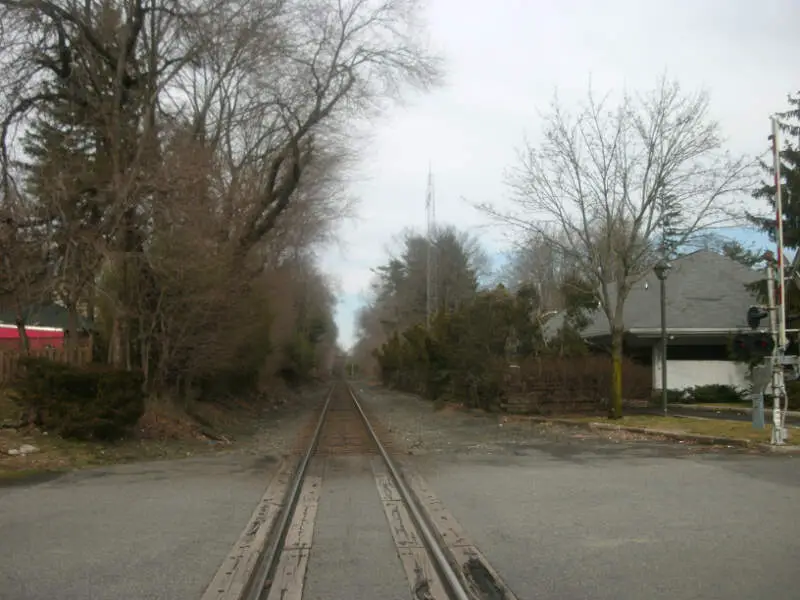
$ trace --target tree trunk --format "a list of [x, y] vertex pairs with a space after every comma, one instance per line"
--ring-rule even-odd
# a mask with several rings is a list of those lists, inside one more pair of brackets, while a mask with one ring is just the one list
[[16, 319], [16, 324], [18, 332], [20, 338], [21, 348], [22, 351], [26, 356], [30, 354], [30, 343], [25, 326], [24, 318], [19, 313]]
[[150, 389], [150, 340], [144, 339], [141, 344], [141, 367], [143, 374], [143, 384], [146, 389]]
[[121, 324], [119, 316], [115, 315], [112, 321], [112, 330], [110, 336], [108, 350], [108, 363], [116, 368], [122, 368], [122, 354], [120, 328]]
[[132, 360], [131, 343], [131, 318], [126, 318], [123, 322], [123, 326], [121, 332], [121, 339], [123, 355], [123, 362], [125, 370], [131, 371], [133, 366]]
[[94, 286], [90, 285], [87, 293], [86, 304], [86, 318], [91, 327], [91, 331], [94, 332], [96, 305], [96, 292]]
[[611, 346], [612, 370], [609, 411], [609, 419], [618, 419], [622, 417], [623, 383], [622, 363], [623, 355], [623, 329], [620, 327], [612, 327]]
[[78, 317], [77, 306], [75, 302], [69, 302], [67, 306], [68, 316], [68, 322], [65, 342], [66, 348], [67, 360], [68, 364], [75, 365], [78, 363]]

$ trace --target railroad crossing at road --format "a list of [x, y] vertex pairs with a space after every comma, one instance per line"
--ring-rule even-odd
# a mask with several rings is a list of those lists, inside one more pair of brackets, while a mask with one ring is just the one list
[[[332, 386], [302, 455], [286, 462], [270, 485], [241, 536], [207, 588], [202, 600], [301, 600], [307, 591], [311, 598], [342, 598], [343, 589], [351, 589], [360, 597], [379, 598], [404, 597], [392, 583], [396, 578], [398, 556], [412, 597], [421, 600], [471, 600], [476, 598], [516, 600], [483, 555], [467, 540], [461, 528], [417, 474], [399, 466], [387, 450], [351, 388], [343, 382]], [[315, 518], [326, 509], [321, 505], [322, 492], [328, 504], [335, 506], [335, 517], [318, 525]], [[382, 503], [385, 516], [383, 540], [375, 511]], [[389, 529], [394, 546], [385, 543]], [[351, 552], [356, 545], [361, 545], [359, 554]]]
[[[359, 386], [359, 402], [400, 471], [436, 525], [443, 548], [474, 581], [487, 582], [492, 572], [521, 599], [668, 600], [692, 596], [710, 600], [749, 600], [762, 597], [792, 598], [800, 541], [800, 526], [794, 516], [800, 497], [798, 459], [635, 439], [595, 432], [498, 420], [496, 415], [452, 410], [434, 411], [430, 403], [407, 394]], [[302, 434], [278, 450], [228, 453], [217, 456], [89, 469], [46, 482], [0, 488], [0, 600], [77, 600], [106, 597], [125, 600], [199, 600], [227, 557], [236, 546], [257, 506], [262, 520], [275, 519], [282, 497], [280, 490], [264, 502], [266, 487], [289, 489], [293, 467], [317, 427], [323, 395], [317, 396], [315, 412], [281, 428]], [[340, 407], [334, 409], [312, 459], [279, 558], [271, 590], [302, 590], [303, 600], [375, 597], [417, 600], [427, 589], [439, 590], [431, 557], [378, 451], [368, 447], [353, 412], [339, 395]], [[267, 544], [269, 528], [247, 528], [252, 544]], [[770, 511], [753, 535], [752, 511]], [[295, 577], [291, 564], [305, 568], [305, 577]], [[283, 469], [278, 461], [282, 454], [290, 459]]]

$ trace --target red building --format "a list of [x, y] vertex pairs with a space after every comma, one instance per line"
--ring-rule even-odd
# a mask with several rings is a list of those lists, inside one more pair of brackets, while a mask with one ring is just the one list
[[[33, 326], [26, 326], [25, 330], [32, 350], [36, 349], [55, 348], [60, 349], [64, 347], [64, 330], [55, 327]], [[21, 349], [20, 333], [16, 325], [6, 324], [0, 323], [0, 349], [6, 348]]]

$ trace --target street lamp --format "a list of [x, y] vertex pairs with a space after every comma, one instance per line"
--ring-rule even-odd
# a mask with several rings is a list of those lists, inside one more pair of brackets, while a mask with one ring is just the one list
[[661, 259], [654, 267], [654, 271], [660, 283], [660, 306], [661, 328], [661, 387], [662, 407], [665, 417], [667, 413], [667, 342], [666, 319], [666, 291], [665, 282], [669, 270], [671, 266], [665, 259]]

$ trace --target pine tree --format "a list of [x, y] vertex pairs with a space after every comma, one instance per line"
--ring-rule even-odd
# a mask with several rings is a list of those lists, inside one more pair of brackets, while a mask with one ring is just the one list
[[[781, 171], [781, 182], [784, 248], [796, 250], [800, 248], [800, 90], [796, 94], [788, 96], [789, 110], [778, 113], [782, 143], [779, 152]], [[760, 161], [760, 166], [770, 177], [752, 194], [755, 198], [766, 199], [774, 213], [776, 206], [775, 199], [774, 170], [771, 159]], [[794, 315], [800, 314], [800, 293], [795, 284], [788, 284], [787, 289], [787, 315], [790, 322], [795, 320]], [[776, 242], [776, 219], [772, 217], [760, 217], [753, 215], [748, 215], [751, 222], [760, 230], [767, 233], [771, 241]], [[766, 280], [746, 286], [756, 292], [762, 301], [766, 302]]]
[[[792, 249], [800, 248], [800, 90], [787, 98], [791, 109], [778, 114], [783, 141], [780, 155], [782, 181], [781, 186], [782, 200], [784, 247]], [[765, 199], [775, 211], [775, 200], [774, 170], [770, 158], [768, 161], [760, 161], [761, 168], [771, 177], [766, 181], [753, 193], [754, 198]], [[774, 217], [758, 217], [750, 214], [750, 220], [762, 231], [766, 232], [772, 241], [776, 241], [776, 221]]]
[[96, 194], [98, 182], [94, 170], [94, 144], [89, 130], [82, 121], [81, 115], [66, 104], [58, 104], [50, 107], [49, 112], [40, 114], [23, 140], [24, 151], [32, 159], [26, 164], [27, 178], [27, 191], [38, 200], [41, 208], [45, 213], [58, 212], [70, 216], [84, 204], [80, 199]]
[[68, 91], [81, 79], [75, 69], [68, 76], [49, 85], [51, 89], [60, 89], [62, 100], [41, 107], [28, 131], [21, 142], [28, 159], [23, 165], [26, 172], [26, 191], [35, 204], [35, 217], [48, 241], [52, 252], [50, 263], [53, 287], [50, 291], [65, 304], [69, 312], [70, 321], [67, 347], [71, 360], [77, 357], [77, 328], [79, 308], [93, 282], [100, 257], [98, 228], [103, 217], [103, 183], [98, 175], [96, 145], [91, 114], [84, 103]]

